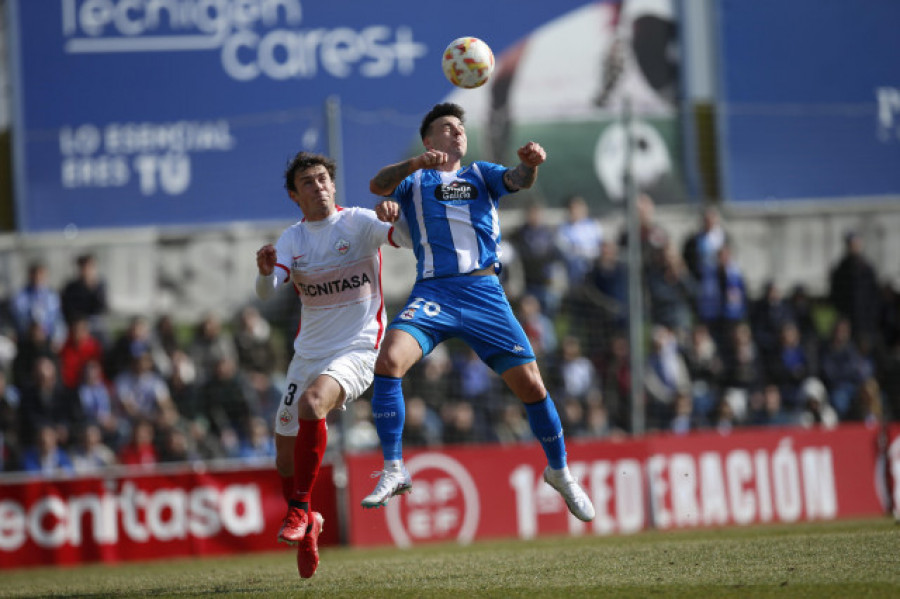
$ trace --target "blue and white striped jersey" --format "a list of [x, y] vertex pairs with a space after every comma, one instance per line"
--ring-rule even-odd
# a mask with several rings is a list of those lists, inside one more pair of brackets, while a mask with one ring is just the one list
[[402, 181], [390, 196], [398, 202], [408, 223], [417, 261], [417, 280], [465, 274], [497, 263], [500, 259], [500, 228], [498, 212], [498, 199], [509, 192], [502, 181], [508, 167], [486, 162], [478, 161], [455, 172], [446, 172], [428, 169], [418, 170]]

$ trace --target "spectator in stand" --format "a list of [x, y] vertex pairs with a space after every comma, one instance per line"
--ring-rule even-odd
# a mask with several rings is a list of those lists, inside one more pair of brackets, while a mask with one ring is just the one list
[[239, 372], [235, 361], [228, 357], [222, 356], [214, 366], [211, 376], [199, 387], [199, 403], [203, 414], [209, 419], [211, 431], [225, 444], [227, 436], [236, 435], [238, 441], [248, 439], [251, 416], [254, 412], [249, 403], [245, 383]]
[[732, 257], [731, 248], [726, 244], [719, 249], [717, 268], [713, 279], [705, 278], [698, 288], [698, 315], [701, 321], [706, 323], [718, 345], [724, 348], [730, 342], [731, 332], [737, 324], [746, 320], [748, 309], [748, 297], [743, 273]]
[[692, 384], [692, 403], [695, 415], [706, 420], [713, 418], [714, 412], [720, 392], [724, 374], [724, 364], [717, 346], [705, 324], [697, 322], [693, 325], [688, 341], [682, 349], [682, 353]]
[[711, 425], [719, 434], [724, 435], [730, 434], [734, 428], [740, 424], [739, 420], [734, 411], [732, 404], [723, 397], [720, 400], [715, 410]]
[[538, 359], [547, 359], [555, 353], [558, 345], [554, 322], [541, 310], [541, 305], [537, 296], [527, 293], [519, 299], [519, 310], [518, 317]]
[[627, 325], [628, 311], [628, 266], [620, 259], [619, 248], [612, 240], [602, 242], [599, 256], [588, 273], [583, 287], [585, 304], [579, 317], [586, 330], [590, 332], [588, 339], [597, 339], [596, 343], [589, 341], [588, 350], [600, 349], [606, 345], [601, 341], [618, 331], [624, 331]]
[[483, 439], [489, 438], [490, 429], [498, 417], [503, 406], [503, 394], [501, 388], [501, 380], [494, 371], [483, 362], [475, 351], [466, 345], [455, 362], [455, 371], [458, 376], [459, 399], [464, 403], [468, 403], [473, 413], [474, 421], [472, 425], [478, 438]]
[[726, 332], [730, 330], [735, 324], [745, 321], [748, 315], [748, 298], [745, 280], [743, 272], [733, 257], [731, 246], [727, 244], [719, 250], [718, 259], [719, 263], [717, 272], [719, 284], [720, 296], [722, 302], [720, 316], [724, 322]]
[[673, 416], [669, 423], [668, 428], [670, 431], [678, 435], [683, 435], [704, 428], [708, 425], [708, 421], [698, 415], [694, 408], [692, 399], [690, 394], [684, 393], [680, 393], [675, 398], [673, 404]]
[[874, 374], [874, 365], [860, 353], [851, 336], [851, 322], [846, 318], [839, 318], [835, 323], [829, 340], [821, 352], [821, 376], [829, 392], [832, 404], [841, 420], [849, 418], [860, 385]]
[[12, 382], [21, 389], [33, 381], [33, 377], [35, 365], [40, 358], [47, 358], [56, 363], [57, 356], [43, 328], [39, 323], [34, 322], [30, 324], [25, 336], [19, 339], [16, 355], [12, 363]]
[[115, 339], [110, 347], [106, 350], [104, 361], [104, 369], [108, 380], [114, 381], [122, 372], [126, 371], [131, 367], [134, 356], [150, 352], [152, 346], [151, 333], [148, 321], [144, 316], [137, 315], [130, 318], [127, 326]]
[[803, 408], [803, 403], [799, 394], [801, 385], [811, 373], [809, 362], [802, 345], [798, 328], [791, 320], [782, 324], [779, 334], [778, 345], [773, 354], [769, 356], [765, 369], [767, 381], [779, 387], [783, 406], [786, 411], [793, 413]]
[[561, 404], [558, 409], [562, 426], [566, 436], [582, 436], [585, 423], [585, 411], [584, 404], [578, 398], [570, 397], [562, 397]]
[[[257, 416], [251, 419], [248, 437], [241, 441], [238, 455], [241, 460], [248, 462], [259, 464], [273, 465], [276, 453], [273, 432], [270, 428], [269, 421]], [[377, 435], [372, 430], [376, 441], [373, 447], [377, 447]], [[354, 402], [368, 407], [368, 402]]]
[[562, 256], [566, 267], [568, 280], [568, 288], [570, 292], [583, 284], [585, 276], [600, 253], [600, 247], [603, 240], [603, 230], [599, 222], [590, 215], [588, 205], [584, 198], [578, 195], [573, 195], [566, 200], [566, 219], [559, 227], [557, 231], [557, 245]]
[[800, 425], [806, 428], [820, 427], [830, 429], [838, 426], [839, 420], [836, 412], [829, 403], [827, 390], [822, 381], [815, 377], [808, 377], [800, 388], [800, 403], [802, 407], [798, 420]]
[[675, 401], [677, 397], [684, 395], [690, 396], [691, 382], [685, 361], [682, 357], [673, 333], [668, 328], [658, 325], [653, 327], [651, 350], [647, 358], [644, 385], [647, 401], [647, 422], [649, 428], [660, 429], [665, 428], [674, 415]]
[[[732, 330], [730, 342], [723, 353], [725, 370], [724, 375], [723, 387], [733, 393], [740, 394], [744, 398], [740, 401], [745, 404], [747, 396], [751, 391], [759, 386], [764, 374], [762, 362], [758, 350], [752, 337], [751, 329], [747, 323], [740, 323]], [[735, 416], [740, 419], [741, 411], [735, 410]]]
[[20, 338], [25, 337], [32, 323], [39, 324], [54, 350], [60, 346], [65, 337], [66, 329], [62, 313], [60, 297], [56, 290], [51, 287], [48, 280], [49, 272], [45, 264], [38, 262], [34, 262], [29, 266], [27, 283], [13, 296], [11, 304], [11, 312], [16, 329]]
[[750, 424], [758, 426], [791, 426], [799, 423], [799, 414], [787, 412], [783, 407], [781, 391], [777, 385], [769, 384], [764, 386], [761, 392], [755, 392], [751, 394], [750, 409]]
[[91, 334], [105, 344], [108, 340], [108, 332], [105, 320], [108, 310], [106, 282], [101, 278], [97, 264], [96, 258], [91, 252], [77, 256], [75, 263], [77, 270], [75, 277], [69, 280], [64, 286], [60, 296], [62, 312], [66, 322], [70, 322], [77, 318], [83, 318], [87, 320]]
[[695, 282], [674, 247], [668, 244], [659, 248], [645, 264], [645, 279], [649, 302], [651, 324], [662, 325], [672, 330], [679, 342], [685, 343], [693, 320], [692, 309], [695, 292]]
[[150, 420], [140, 419], [133, 424], [131, 440], [121, 448], [117, 459], [122, 465], [150, 469], [154, 468], [159, 462], [158, 453], [154, 444], [155, 429]]
[[39, 427], [34, 442], [23, 451], [21, 461], [21, 467], [23, 471], [48, 477], [55, 477], [71, 475], [75, 472], [70, 456], [63, 447], [58, 435], [58, 429], [50, 424], [44, 424]]
[[440, 418], [427, 404], [422, 397], [413, 395], [406, 402], [406, 419], [402, 435], [403, 445], [409, 447], [429, 447], [439, 445], [441, 441], [442, 431]]
[[856, 232], [850, 232], [845, 235], [845, 252], [830, 274], [830, 300], [838, 312], [850, 322], [853, 338], [859, 343], [864, 342], [873, 343], [878, 331], [880, 311], [880, 290], [875, 269], [863, 253], [863, 243], [861, 238]]
[[183, 349], [179, 338], [177, 326], [171, 314], [161, 314], [155, 321], [152, 332], [153, 344], [159, 347], [161, 351], [171, 358], [175, 352]]
[[[645, 267], [659, 258], [658, 254], [670, 246], [671, 241], [668, 234], [663, 227], [658, 224], [655, 219], [655, 202], [649, 194], [641, 193], [637, 198], [636, 202], [640, 233], [642, 262]], [[624, 227], [620, 233], [619, 244], [622, 248], [626, 248], [628, 243], [628, 234], [627, 227]]]
[[284, 391], [276, 385], [271, 374], [263, 372], [251, 372], [244, 374], [246, 380], [245, 389], [249, 404], [254, 415], [263, 417], [267, 423], [274, 423], [277, 411], [280, 406]]
[[619, 427], [614, 427], [610, 421], [608, 412], [606, 407], [602, 401], [588, 401], [585, 412], [585, 424], [582, 435], [586, 438], [604, 438], [612, 436], [622, 436], [622, 431]]
[[21, 389], [20, 418], [21, 422], [20, 431], [23, 446], [36, 444], [39, 429], [46, 425], [56, 427], [59, 443], [64, 444], [69, 442], [69, 429], [72, 423], [80, 420], [80, 407], [74, 394], [67, 391], [60, 383], [56, 364], [50, 358], [42, 357], [35, 362], [32, 381]]
[[612, 428], [630, 430], [631, 415], [630, 410], [631, 379], [630, 360], [630, 347], [627, 337], [623, 334], [615, 334], [610, 341], [608, 350], [600, 355], [598, 369], [603, 386], [602, 396]]
[[123, 441], [128, 432], [127, 422], [122, 421], [115, 412], [113, 394], [108, 383], [104, 377], [102, 367], [98, 360], [92, 360], [85, 364], [82, 379], [77, 391], [82, 416], [85, 426], [97, 426], [105, 443], [114, 448], [118, 447]]
[[223, 329], [221, 319], [217, 314], [210, 312], [203, 316], [197, 327], [192, 341], [189, 348], [189, 353], [197, 369], [198, 381], [201, 385], [212, 376], [217, 366], [224, 357], [237, 364], [237, 352], [232, 335]]
[[161, 418], [165, 404], [170, 404], [172, 400], [168, 386], [163, 378], [154, 369], [152, 356], [148, 350], [140, 351], [132, 357], [129, 369], [119, 374], [113, 382], [114, 393], [117, 404], [130, 422], [141, 420], [146, 420], [155, 425]]
[[239, 310], [235, 325], [234, 341], [236, 349], [238, 364], [241, 370], [247, 372], [271, 373], [277, 368], [275, 345], [271, 333], [271, 327], [268, 321], [263, 318], [256, 306], [247, 305]]
[[[502, 409], [498, 422], [496, 422], [493, 428], [493, 438], [502, 444], [510, 444], [533, 441], [534, 437], [529, 424], [524, 410], [520, 403], [516, 402], [509, 402]], [[569, 428], [564, 428], [566, 435], [572, 434]]]
[[714, 277], [718, 262], [717, 257], [720, 249], [728, 243], [728, 236], [722, 224], [718, 208], [710, 205], [703, 209], [700, 229], [687, 237], [682, 249], [683, 261], [699, 285], [703, 285], [706, 280]]
[[186, 431], [179, 427], [167, 427], [158, 435], [161, 440], [159, 444], [160, 446], [157, 456], [159, 463], [187, 463], [196, 461], [200, 458], [198, 453], [196, 452]]
[[777, 354], [780, 343], [779, 339], [783, 325], [787, 322], [794, 322], [794, 317], [790, 304], [783, 296], [780, 288], [773, 280], [765, 282], [761, 297], [750, 303], [749, 317], [752, 333], [763, 359], [770, 360]]
[[76, 316], [69, 323], [68, 335], [59, 352], [60, 376], [63, 384], [67, 389], [76, 390], [82, 381], [85, 365], [91, 361], [103, 361], [104, 349], [100, 341], [92, 335], [88, 320], [82, 316]]
[[581, 341], [577, 337], [569, 335], [563, 339], [561, 347], [561, 356], [557, 371], [561, 380], [559, 390], [553, 394], [566, 400], [574, 399], [581, 403], [585, 402], [591, 393], [600, 389], [601, 383], [599, 376], [593, 363], [583, 355]]
[[75, 435], [75, 447], [71, 453], [71, 457], [75, 472], [79, 474], [92, 474], [97, 473], [115, 464], [117, 460], [115, 452], [103, 442], [103, 434], [99, 426], [89, 423], [79, 428]]
[[814, 316], [814, 310], [813, 301], [806, 288], [803, 284], [798, 284], [793, 287], [787, 300], [792, 319], [796, 324], [800, 332], [801, 340], [814, 371], [819, 371], [819, 349], [822, 342]]
[[442, 437], [443, 443], [448, 445], [467, 444], [486, 441], [487, 439], [476, 430], [475, 412], [471, 403], [463, 401], [445, 404], [442, 408], [443, 433]]
[[508, 239], [514, 248], [521, 264], [524, 278], [524, 292], [537, 298], [544, 313], [551, 317], [555, 316], [559, 308], [560, 298], [555, 284], [556, 270], [563, 265], [563, 257], [556, 243], [556, 232], [553, 226], [547, 224], [543, 204], [535, 200], [526, 207], [524, 224], [510, 233]]
[[[201, 417], [196, 380], [196, 369], [192, 360], [182, 349], [176, 349], [171, 356], [171, 371], [165, 381], [169, 389], [170, 396], [178, 412], [184, 417], [190, 420]], [[278, 398], [280, 402], [280, 392]]]
[[157, 318], [148, 334], [148, 342], [155, 368], [164, 378], [172, 377], [173, 357], [177, 352], [183, 352], [182, 344], [179, 339], [177, 325], [170, 314], [162, 314]]

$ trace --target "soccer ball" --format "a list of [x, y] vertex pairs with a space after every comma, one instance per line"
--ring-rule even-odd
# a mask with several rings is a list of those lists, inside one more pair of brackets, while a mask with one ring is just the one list
[[494, 57], [491, 48], [481, 39], [473, 37], [461, 37], [452, 41], [447, 47], [442, 56], [442, 66], [444, 74], [452, 84], [458, 87], [469, 89], [480, 87], [486, 83], [492, 74], [494, 66]]

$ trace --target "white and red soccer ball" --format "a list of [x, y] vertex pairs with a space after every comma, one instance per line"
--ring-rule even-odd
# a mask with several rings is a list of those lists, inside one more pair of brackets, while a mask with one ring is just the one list
[[452, 41], [447, 47], [442, 56], [442, 65], [443, 71], [448, 80], [455, 86], [467, 89], [478, 88], [488, 81], [494, 69], [494, 58], [492, 50], [483, 40], [473, 37], [461, 37]]

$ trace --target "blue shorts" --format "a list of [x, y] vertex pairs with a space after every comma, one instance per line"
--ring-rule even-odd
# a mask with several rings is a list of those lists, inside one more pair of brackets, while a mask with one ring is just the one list
[[535, 361], [533, 349], [523, 329], [514, 314], [497, 276], [456, 276], [418, 281], [412, 289], [407, 304], [393, 320], [389, 327], [407, 332], [415, 338], [426, 356], [439, 343], [452, 337], [460, 338], [475, 351], [482, 361], [499, 374], [515, 366]]

